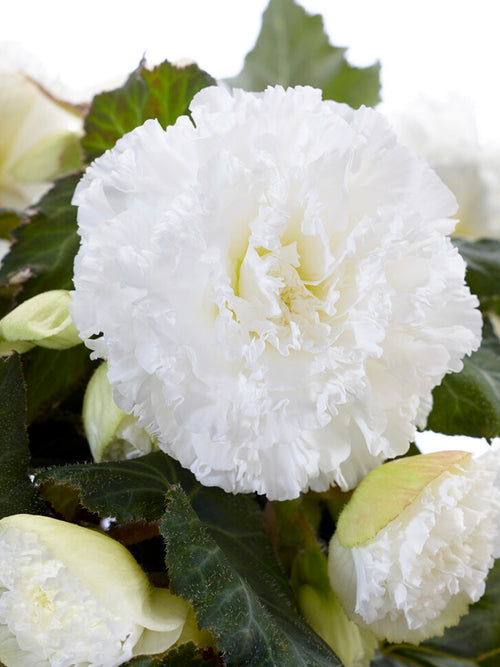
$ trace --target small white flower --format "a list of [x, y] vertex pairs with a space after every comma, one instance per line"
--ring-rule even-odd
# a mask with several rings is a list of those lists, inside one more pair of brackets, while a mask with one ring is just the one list
[[192, 118], [182, 117], [165, 131], [152, 119], [124, 137], [89, 168], [74, 194], [82, 242], [75, 264], [72, 316], [86, 345], [107, 360], [116, 403], [157, 438], [159, 446], [193, 471], [202, 484], [222, 486], [226, 491], [267, 493], [271, 499], [289, 499], [310, 488], [320, 491], [335, 483], [348, 490], [383, 459], [405, 452], [415, 433], [415, 424], [424, 422], [431, 404], [431, 392], [447, 372], [461, 370], [461, 358], [479, 345], [481, 321], [476, 299], [464, 285], [465, 265], [447, 237], [455, 223], [447, 218], [455, 209], [454, 197], [425, 163], [397, 144], [388, 123], [376, 112], [321, 100], [321, 91], [307, 87], [269, 88], [261, 94], [211, 87], [198, 92], [191, 104]]
[[500, 238], [500, 146], [482, 146], [478, 138], [475, 114], [471, 102], [459, 95], [453, 95], [444, 100], [431, 99], [423, 97], [419, 98], [409, 107], [394, 115], [393, 120], [399, 141], [415, 152], [423, 156], [456, 196], [459, 206], [456, 233], [472, 238], [483, 237]]
[[356, 490], [340, 517], [336, 532], [330, 544], [329, 571], [332, 586], [350, 619], [388, 641], [418, 643], [424, 639], [442, 634], [445, 628], [456, 624], [472, 602], [477, 601], [484, 593], [486, 577], [495, 557], [500, 556], [500, 529], [499, 450], [494, 450], [473, 459], [471, 453], [452, 451], [410, 457], [391, 462], [371, 471]]
[[150, 586], [146, 576], [126, 548], [101, 533], [50, 518], [30, 515], [15, 515], [0, 520], [0, 661], [8, 667], [116, 667], [136, 655], [165, 651], [177, 641], [183, 629], [188, 609], [187, 603], [164, 589], [156, 589]]

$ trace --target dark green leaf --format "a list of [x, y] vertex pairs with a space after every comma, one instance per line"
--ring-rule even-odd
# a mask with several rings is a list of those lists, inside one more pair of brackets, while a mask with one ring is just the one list
[[480, 349], [464, 360], [464, 367], [461, 372], [447, 375], [433, 393], [433, 409], [426, 424], [428, 429], [450, 435], [462, 435], [491, 438], [500, 435], [500, 342], [487, 321], [483, 328], [483, 339]]
[[177, 67], [166, 61], [151, 70], [146, 69], [142, 63], [130, 76], [125, 84], [121, 88], [95, 96], [85, 123], [85, 135], [81, 143], [89, 161], [94, 159], [113, 146], [119, 138], [136, 127], [142, 125], [148, 118], [157, 118], [163, 127], [174, 123], [178, 116], [187, 113], [192, 98], [198, 91], [207, 86], [215, 84], [215, 80], [194, 64], [184, 67]]
[[76, 232], [76, 209], [70, 205], [73, 193], [81, 174], [75, 174], [56, 181], [54, 186], [40, 202], [37, 211], [31, 218], [29, 223], [17, 228], [12, 234], [15, 242], [0, 271], [0, 282], [7, 282], [12, 275], [17, 275], [28, 268], [32, 277], [25, 282], [20, 301], [42, 292], [54, 289], [72, 289], [73, 261], [79, 246], [79, 238]]
[[122, 667], [217, 667], [224, 664], [209, 651], [204, 652], [190, 643], [169, 651], [161, 656], [141, 656], [134, 658], [123, 665]]
[[22, 212], [17, 210], [6, 208], [0, 208], [0, 238], [8, 239], [11, 231], [16, 227], [27, 221], [28, 216]]
[[142, 520], [155, 521], [162, 517], [165, 507], [165, 495], [171, 485], [180, 481], [187, 485], [195, 486], [196, 482], [190, 473], [181, 468], [179, 464], [162, 452], [157, 452], [129, 461], [122, 461], [93, 464], [74, 465], [51, 469], [37, 476], [37, 482], [52, 480], [69, 484], [81, 490], [81, 502], [89, 510], [103, 516], [114, 516], [121, 522]]
[[252, 91], [262, 91], [269, 85], [280, 84], [284, 86], [309, 85], [323, 89], [323, 99], [331, 99], [358, 107], [362, 104], [374, 107], [380, 100], [379, 64], [361, 69], [349, 65], [344, 56], [346, 49], [332, 46], [324, 31], [322, 17], [318, 15], [311, 16], [292, 0], [271, 0], [263, 16], [262, 27], [255, 47], [246, 57], [243, 69], [239, 75], [229, 81], [232, 86]]
[[481, 239], [476, 241], [472, 241], [458, 237], [454, 237], [453, 242], [466, 262], [467, 266], [466, 280], [472, 292], [480, 297], [488, 297], [500, 294], [500, 241], [495, 239]]
[[46, 510], [29, 479], [28, 472], [30, 458], [28, 440], [26, 429], [26, 409], [23, 382], [19, 358], [15, 354], [6, 360], [0, 360], [0, 431], [1, 435], [0, 454], [0, 517], [18, 513], [24, 513], [45, 514]]
[[41, 348], [35, 348], [24, 356], [24, 374], [27, 390], [27, 418], [29, 424], [39, 414], [64, 400], [69, 394], [79, 387], [84, 386], [90, 376], [94, 366], [89, 357], [90, 353], [86, 347], [81, 345], [67, 350], [56, 350]]
[[309, 627], [298, 614], [290, 587], [278, 566], [263, 527], [258, 507], [248, 495], [229, 496], [218, 489], [196, 488], [189, 498], [178, 485], [167, 494], [168, 505], [160, 530], [166, 539], [167, 560], [172, 590], [192, 603], [200, 626], [212, 633], [227, 665], [260, 667], [277, 665], [281, 667], [312, 666], [333, 667], [341, 664], [333, 652]]

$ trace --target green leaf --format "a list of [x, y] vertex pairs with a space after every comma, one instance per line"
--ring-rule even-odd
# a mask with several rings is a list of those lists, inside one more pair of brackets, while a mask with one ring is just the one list
[[277, 563], [262, 525], [260, 513], [256, 504], [248, 495], [231, 496], [219, 490], [200, 487], [192, 492], [190, 499], [179, 485], [167, 494], [167, 509], [160, 529], [166, 541], [166, 560], [169, 570], [172, 591], [190, 601], [195, 609], [199, 626], [210, 631], [215, 638], [219, 649], [223, 651], [225, 664], [258, 667], [277, 665], [281, 667], [312, 666], [332, 667], [342, 664], [332, 651], [305, 623], [298, 614], [291, 590]]
[[42, 412], [58, 404], [78, 388], [84, 386], [88, 380], [96, 364], [90, 360], [90, 351], [82, 345], [68, 350], [55, 350], [40, 348], [36, 348], [24, 355], [24, 374], [27, 391], [27, 418], [29, 423]]
[[5, 360], [0, 360], [0, 430], [1, 436], [0, 459], [0, 517], [21, 513], [46, 514], [46, 510], [30, 480], [28, 474], [30, 459], [28, 439], [26, 428], [26, 409], [23, 382], [20, 361], [16, 354]]
[[471, 607], [469, 613], [463, 617], [458, 625], [447, 629], [442, 637], [433, 638], [416, 647], [407, 645], [388, 645], [383, 651], [391, 661], [375, 660], [376, 667], [396, 667], [410, 665], [430, 667], [497, 667], [500, 663], [500, 560], [497, 560], [487, 579], [485, 595]]
[[464, 369], [459, 373], [448, 374], [433, 392], [433, 408], [427, 423], [428, 429], [450, 435], [463, 435], [490, 438], [500, 435], [500, 342], [489, 323], [485, 321], [483, 328], [483, 340], [480, 348], [469, 357], [464, 359]]
[[94, 99], [85, 122], [85, 135], [81, 142], [89, 161], [94, 159], [113, 146], [119, 138], [136, 127], [142, 125], [148, 118], [157, 118], [163, 127], [174, 123], [179, 115], [186, 114], [193, 95], [203, 88], [216, 83], [213, 78], [194, 64], [183, 67], [177, 67], [166, 61], [151, 70], [146, 69], [142, 62], [121, 88], [98, 95]]
[[29, 223], [17, 228], [12, 232], [15, 242], [5, 260], [0, 272], [0, 282], [8, 282], [12, 276], [28, 270], [31, 277], [25, 282], [20, 300], [24, 300], [45, 291], [53, 289], [72, 289], [73, 261], [79, 246], [79, 238], [76, 231], [76, 210], [71, 204], [73, 193], [81, 174], [79, 173], [58, 180], [50, 191], [41, 200], [37, 211], [30, 219]]
[[16, 227], [27, 221], [28, 217], [25, 213], [14, 209], [6, 208], [0, 208], [0, 238], [8, 239], [11, 231]]
[[92, 464], [73, 465], [50, 469], [37, 475], [36, 481], [41, 483], [51, 480], [68, 484], [81, 490], [81, 503], [91, 511], [103, 516], [112, 516], [121, 522], [145, 520], [155, 521], [161, 518], [165, 509], [165, 496], [171, 485], [181, 481], [187, 487], [197, 484], [193, 476], [175, 461], [162, 452], [153, 453], [130, 461], [121, 461]]
[[472, 292], [481, 297], [490, 297], [500, 294], [500, 241], [495, 239], [481, 239], [476, 241], [472, 241], [458, 237], [453, 237], [453, 242], [466, 262], [467, 266], [466, 280]]
[[123, 667], [217, 667], [224, 664], [210, 651], [204, 651], [189, 643], [169, 651], [161, 656], [140, 656], [132, 659], [121, 666]]
[[311, 16], [292, 0], [271, 0], [263, 16], [261, 32], [254, 48], [246, 57], [243, 69], [236, 77], [227, 81], [230, 85], [252, 91], [262, 91], [269, 85], [280, 84], [285, 87], [300, 85], [309, 85], [323, 89], [323, 98], [347, 103], [356, 108], [363, 104], [370, 106], [376, 105], [380, 100], [379, 64], [360, 69], [349, 65], [344, 56], [346, 49], [332, 46], [324, 30], [322, 17], [318, 15]]

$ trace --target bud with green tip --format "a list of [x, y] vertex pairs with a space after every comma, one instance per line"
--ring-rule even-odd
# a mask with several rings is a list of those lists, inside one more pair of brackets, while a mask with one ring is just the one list
[[141, 455], [149, 453], [156, 448], [154, 439], [142, 428], [138, 426], [136, 418], [132, 415], [128, 415], [121, 409], [117, 407], [113, 399], [112, 388], [107, 377], [107, 363], [102, 363], [95, 372], [88, 384], [84, 398], [82, 416], [85, 431], [94, 460], [98, 462], [134, 458]]
[[371, 630], [377, 637], [396, 642], [418, 643], [427, 638], [442, 634], [445, 628], [457, 624], [461, 616], [467, 612], [469, 604], [478, 600], [484, 592], [486, 577], [495, 557], [500, 556], [500, 491], [498, 487], [499, 451], [494, 450], [476, 458], [467, 452], [451, 451], [410, 457], [390, 462], [371, 471], [360, 484], [340, 516], [336, 532], [330, 544], [329, 574], [332, 587], [349, 617], [358, 624]]
[[21, 353], [25, 352], [36, 346], [60, 350], [70, 348], [82, 342], [69, 314], [69, 304], [71, 300], [68, 290], [51, 290], [37, 295], [25, 301], [0, 320], [0, 355], [7, 355], [14, 351]]
[[96, 667], [116, 667], [136, 655], [163, 652], [172, 646], [181, 635], [189, 609], [189, 604], [166, 590], [152, 587], [145, 574], [127, 549], [103, 533], [54, 519], [32, 515], [14, 515], [0, 520], [0, 661], [7, 667], [67, 667], [89, 665]]
[[348, 618], [332, 590], [328, 575], [327, 558], [319, 548], [309, 548], [297, 555], [293, 564], [292, 573], [292, 583], [296, 592], [300, 610], [309, 623], [317, 633], [335, 652], [340, 658], [345, 667], [368, 667], [378, 645], [377, 640], [371, 632], [358, 626]]

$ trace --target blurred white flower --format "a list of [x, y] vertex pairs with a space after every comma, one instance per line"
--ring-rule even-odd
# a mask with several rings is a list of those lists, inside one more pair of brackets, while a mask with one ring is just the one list
[[425, 158], [455, 195], [459, 206], [456, 233], [473, 238], [482, 237], [500, 237], [500, 146], [482, 146], [478, 139], [475, 115], [471, 102], [459, 95], [451, 95], [445, 101], [420, 97], [408, 108], [397, 113], [392, 118], [399, 141]]
[[500, 556], [500, 495], [498, 473], [500, 466], [500, 452], [497, 448], [474, 459], [468, 452], [449, 451], [410, 457], [388, 463], [372, 471], [361, 483], [340, 516], [336, 532], [330, 544], [329, 571], [332, 586], [349, 617], [360, 626], [389, 641], [418, 643], [424, 639], [442, 634], [445, 628], [457, 624], [461, 616], [467, 612], [469, 604], [478, 600], [484, 593], [486, 576], [496, 557]]
[[46, 191], [54, 178], [80, 165], [79, 144], [79, 136], [82, 131], [83, 122], [80, 115], [59, 103], [33, 81], [23, 74], [15, 71], [0, 71], [0, 95], [2, 102], [0, 106], [0, 206], [21, 209], [36, 202]]
[[461, 358], [479, 345], [481, 322], [476, 300], [464, 285], [465, 265], [446, 235], [453, 230], [454, 197], [426, 164], [399, 145], [385, 119], [372, 109], [353, 109], [321, 98], [321, 91], [306, 87], [269, 89], [259, 94], [213, 87], [198, 92], [191, 105], [192, 118], [182, 117], [165, 131], [153, 119], [124, 137], [88, 169], [75, 194], [82, 245], [76, 259], [71, 315], [86, 345], [107, 360], [116, 403], [158, 439], [159, 446], [191, 470], [202, 483], [234, 492], [260, 492], [279, 500], [292, 498], [309, 488], [320, 491], [335, 483], [348, 490], [383, 459], [404, 453], [431, 406], [431, 391], [447, 372], [461, 370]]
[[125, 547], [101, 533], [61, 521], [35, 515], [14, 515], [0, 520], [0, 661], [9, 667], [114, 667], [141, 653], [155, 653], [167, 650], [181, 636], [188, 610], [188, 604], [165, 590], [151, 587], [145, 574]]

